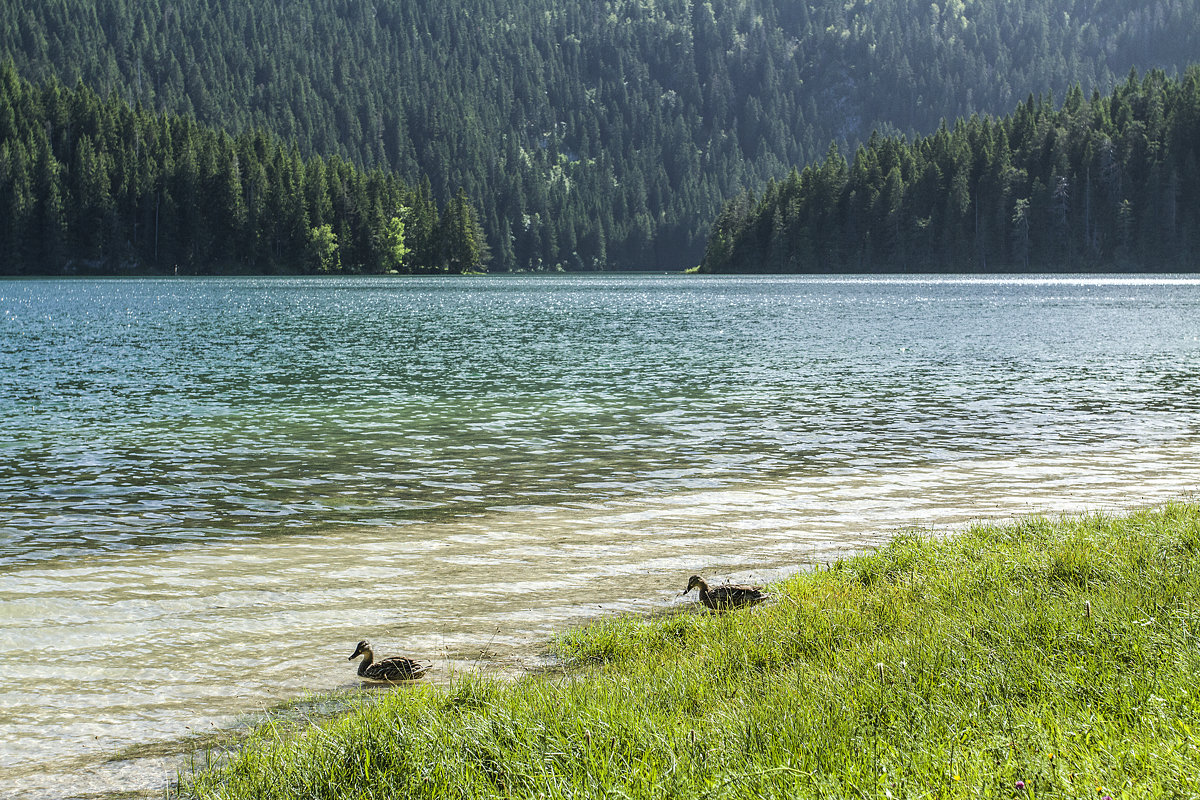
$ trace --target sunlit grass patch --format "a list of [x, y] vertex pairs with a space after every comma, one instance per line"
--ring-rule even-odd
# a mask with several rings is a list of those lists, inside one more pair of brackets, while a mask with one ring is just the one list
[[1193, 687], [1200, 672], [1200, 507], [1177, 504], [1122, 516], [1092, 515], [976, 527], [947, 539], [907, 533], [876, 552], [795, 576], [773, 587], [774, 602], [735, 612], [604, 618], [565, 633], [554, 643], [567, 669], [558, 676], [533, 676], [510, 684], [457, 675], [450, 688], [412, 687], [297, 735], [262, 730], [226, 768], [194, 775], [185, 792], [204, 797], [248, 798], [475, 797], [1103, 797], [1175, 797], [1200, 795], [1200, 750], [1193, 742], [1200, 712]]

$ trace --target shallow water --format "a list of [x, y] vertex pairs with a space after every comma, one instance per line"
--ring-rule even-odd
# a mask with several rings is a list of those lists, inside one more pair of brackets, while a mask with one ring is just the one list
[[159, 758], [106, 763], [122, 750], [199, 734], [308, 691], [356, 686], [348, 657], [358, 639], [435, 661], [434, 681], [468, 669], [518, 670], [545, 662], [545, 640], [566, 625], [609, 611], [647, 611], [676, 602], [689, 574], [765, 579], [877, 543], [905, 526], [951, 529], [975, 519], [1152, 503], [1196, 491], [1200, 477], [1200, 282], [1186, 278], [907, 279], [703, 278], [676, 276], [461, 279], [14, 281], [0, 287], [0, 796], [82, 796], [131, 787], [159, 791], [175, 764]]

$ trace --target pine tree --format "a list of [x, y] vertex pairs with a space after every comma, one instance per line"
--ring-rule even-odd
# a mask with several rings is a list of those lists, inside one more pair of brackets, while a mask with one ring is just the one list
[[447, 206], [442, 222], [442, 238], [445, 256], [444, 262], [448, 271], [458, 273], [476, 272], [482, 270], [489, 259], [488, 246], [476, 212], [462, 189]]

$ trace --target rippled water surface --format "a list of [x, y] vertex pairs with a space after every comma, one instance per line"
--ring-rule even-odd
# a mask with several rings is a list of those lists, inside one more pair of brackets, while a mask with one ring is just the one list
[[0, 282], [0, 796], [37, 798], [83, 796], [129, 788], [161, 792], [175, 762], [153, 758], [112, 761], [114, 754], [189, 737], [305, 692], [355, 686], [348, 656], [358, 638], [435, 661], [434, 681], [475, 666], [517, 669], [540, 663], [546, 639], [563, 626], [610, 610], [648, 611], [675, 602], [690, 573], [767, 579], [878, 541], [907, 525], [953, 528], [974, 519], [1157, 502], [1196, 491], [1200, 479], [1200, 282], [1190, 278], [861, 279], [577, 276], [450, 279], [210, 279]]

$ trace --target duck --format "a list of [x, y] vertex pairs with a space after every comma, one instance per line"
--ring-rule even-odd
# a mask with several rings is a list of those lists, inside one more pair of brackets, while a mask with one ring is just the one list
[[707, 583], [698, 575], [693, 575], [689, 580], [687, 587], [682, 594], [686, 595], [694, 588], [699, 587], [699, 597], [702, 604], [710, 609], [719, 610], [726, 610], [759, 603], [770, 597], [758, 586], [731, 584], [723, 585], [710, 589]]
[[348, 660], [353, 660], [362, 654], [363, 658], [358, 667], [357, 674], [361, 678], [378, 681], [398, 681], [411, 680], [421, 677], [431, 666], [403, 656], [394, 656], [375, 661], [372, 646], [368, 640], [361, 640]]

